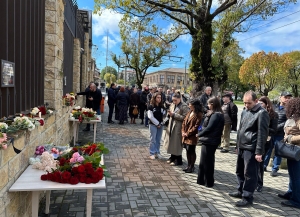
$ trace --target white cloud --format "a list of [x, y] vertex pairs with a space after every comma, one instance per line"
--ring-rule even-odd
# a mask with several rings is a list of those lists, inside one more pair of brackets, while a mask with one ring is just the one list
[[[300, 22], [294, 22], [299, 20], [299, 12], [292, 15], [292, 13], [300, 10], [300, 4], [292, 7], [288, 10], [273, 17], [272, 20], [268, 20], [260, 23], [261, 24], [257, 25], [262, 27], [260, 27], [252, 31], [246, 33], [236, 34], [237, 38], [240, 42], [240, 46], [246, 51], [244, 56], [247, 57], [251, 56], [254, 53], [263, 50], [266, 52], [270, 51], [275, 52], [282, 53], [300, 49], [300, 45], [299, 41], [300, 35], [299, 28]], [[262, 26], [265, 22], [268, 25]], [[279, 19], [283, 17], [283, 19]]]
[[112, 11], [113, 10], [104, 9], [101, 15], [95, 14], [93, 14], [93, 32], [94, 36], [98, 37], [99, 36], [105, 35], [107, 34], [107, 30], [110, 34], [119, 34], [119, 27], [118, 25], [120, 20], [122, 19], [123, 15]]

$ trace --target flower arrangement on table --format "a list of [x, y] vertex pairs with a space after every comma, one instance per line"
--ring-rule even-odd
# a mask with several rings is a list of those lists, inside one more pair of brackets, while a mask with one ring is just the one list
[[75, 97], [74, 93], [68, 93], [62, 97], [63, 101], [63, 105], [66, 106], [73, 106], [75, 103]]
[[81, 183], [91, 184], [92, 183], [97, 183], [102, 180], [103, 176], [109, 177], [109, 174], [104, 170], [105, 166], [100, 164], [102, 154], [106, 154], [110, 151], [101, 143], [89, 143], [83, 146], [78, 146], [74, 147], [68, 152], [59, 156], [58, 161], [54, 160], [53, 156], [48, 152], [43, 152], [41, 162], [34, 164], [33, 168], [34, 167], [48, 172], [41, 176], [41, 180], [46, 181], [50, 181], [62, 183], [76, 184]]
[[74, 108], [70, 114], [70, 119], [78, 119], [81, 123], [84, 119], [86, 121], [95, 120], [99, 120], [99, 117], [97, 116], [95, 110], [94, 112], [92, 108], [82, 108], [79, 106], [78, 106]]

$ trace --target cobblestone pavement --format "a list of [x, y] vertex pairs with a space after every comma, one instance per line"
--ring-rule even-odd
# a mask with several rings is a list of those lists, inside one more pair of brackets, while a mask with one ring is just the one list
[[[161, 147], [163, 159], [155, 160], [150, 160], [148, 147], [149, 141], [149, 133], [147, 128], [139, 124], [141, 120], [137, 120], [137, 125], [129, 124], [122, 125], [114, 124], [107, 124], [107, 110], [102, 116], [103, 122], [103, 132], [97, 133], [97, 141], [103, 142], [110, 150], [110, 154], [105, 157], [105, 163], [112, 177], [106, 179], [107, 189], [103, 190], [94, 190], [92, 216], [96, 217], [113, 216], [168, 216], [173, 217], [180, 216], [184, 217], [197, 216], [252, 216], [256, 217], [269, 216], [300, 216], [300, 210], [281, 206], [281, 199], [277, 198], [277, 193], [283, 193], [288, 187], [288, 175], [286, 170], [279, 170], [279, 177], [271, 177], [268, 171], [265, 175], [265, 186], [262, 193], [255, 192], [254, 204], [247, 208], [238, 208], [233, 205], [237, 200], [228, 196], [228, 192], [234, 191], [237, 184], [235, 174], [236, 156], [232, 149], [229, 153], [223, 154], [217, 150], [216, 154], [215, 177], [215, 186], [211, 189], [196, 184], [198, 170], [192, 174], [187, 174], [182, 171], [182, 167], [169, 166], [166, 162], [168, 155]], [[85, 216], [85, 201], [86, 193], [83, 189], [75, 191], [53, 191], [51, 195], [50, 217], [66, 217], [71, 216], [78, 217]], [[82, 143], [93, 140], [93, 132], [85, 132], [81, 131], [79, 137]], [[199, 155], [201, 146], [197, 146], [197, 154]], [[183, 156], [186, 164], [185, 150]], [[199, 156], [196, 163], [198, 166]], [[40, 216], [47, 216], [41, 213]]]

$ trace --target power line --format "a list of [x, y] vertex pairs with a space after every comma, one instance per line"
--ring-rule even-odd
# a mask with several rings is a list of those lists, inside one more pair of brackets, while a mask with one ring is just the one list
[[297, 11], [282, 17], [270, 22], [259, 26], [253, 29], [252, 29], [248, 31], [252, 31], [264, 26], [268, 25], [269, 24], [277, 21], [292, 15], [297, 13], [300, 12], [300, 10]]
[[239, 42], [254, 38], [255, 37], [259, 36], [272, 31], [285, 27], [300, 21], [300, 20], [296, 20], [298, 21], [295, 21], [291, 23], [289, 23], [287, 24], [274, 29], [261, 33], [245, 39], [241, 40], [239, 40]]

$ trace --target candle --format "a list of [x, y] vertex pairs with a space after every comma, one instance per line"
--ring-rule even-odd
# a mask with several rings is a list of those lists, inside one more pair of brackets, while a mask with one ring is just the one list
[[39, 112], [39, 118], [41, 118], [41, 112]]

